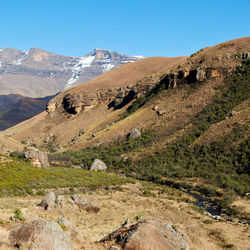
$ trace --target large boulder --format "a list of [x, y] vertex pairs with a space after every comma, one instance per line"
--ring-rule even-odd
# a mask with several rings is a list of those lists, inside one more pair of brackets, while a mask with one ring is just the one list
[[100, 242], [104, 242], [112, 244], [117, 244], [121, 246], [125, 250], [185, 250], [189, 249], [189, 243], [187, 237], [182, 234], [176, 230], [173, 226], [169, 224], [165, 224], [159, 221], [155, 220], [144, 220], [132, 225], [125, 223], [118, 229], [102, 239]]
[[79, 195], [74, 195], [71, 197], [75, 204], [81, 209], [83, 209], [90, 213], [98, 213], [100, 211], [100, 207], [98, 202], [97, 199], [92, 196], [86, 195], [85, 196]]
[[129, 132], [128, 138], [135, 139], [141, 136], [141, 132], [136, 128], [133, 128], [130, 133]]
[[45, 152], [44, 152], [34, 149], [35, 150], [30, 150], [25, 152], [25, 158], [31, 160], [32, 165], [39, 167], [48, 167], [50, 166], [48, 158], [48, 154]]
[[45, 250], [43, 249], [52, 250], [73, 250], [74, 248], [72, 242], [68, 233], [64, 232], [58, 223], [50, 221], [40, 219], [29, 223], [21, 224], [11, 229], [9, 233], [9, 240], [11, 245], [18, 248], [22, 249], [37, 250]]
[[105, 171], [107, 168], [106, 164], [100, 160], [99, 159], [95, 159], [91, 166], [89, 170], [96, 171]]
[[72, 236], [73, 236], [77, 234], [77, 232], [75, 226], [72, 224], [73, 223], [65, 218], [59, 218], [58, 221], [59, 225], [60, 225], [65, 229], [63, 230], [67, 232]]
[[41, 202], [37, 205], [42, 207], [46, 210], [47, 210], [54, 207], [55, 205], [56, 197], [54, 192], [49, 192], [41, 201]]

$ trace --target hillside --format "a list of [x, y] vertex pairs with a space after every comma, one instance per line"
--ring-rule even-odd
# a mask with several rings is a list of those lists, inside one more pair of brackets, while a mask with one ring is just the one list
[[[249, 207], [250, 174], [249, 170], [250, 100], [250, 36], [230, 41], [200, 50], [189, 57], [165, 58], [160, 57], [148, 58], [118, 68], [105, 73], [85, 84], [68, 89], [51, 99], [47, 107], [46, 111], [0, 133], [1, 137], [26, 147], [34, 146], [49, 153], [49, 160], [52, 167], [39, 169], [22, 160], [3, 156], [4, 162], [0, 164], [1, 169], [0, 178], [8, 177], [9, 182], [3, 181], [0, 188], [0, 192], [5, 195], [31, 194], [35, 196], [18, 200], [25, 218], [36, 216], [56, 221], [59, 216], [64, 216], [73, 221], [84, 242], [72, 236], [76, 249], [111, 249], [109, 245], [99, 240], [123, 223], [126, 218], [132, 218], [133, 222], [143, 219], [157, 218], [166, 223], [172, 222], [175, 231], [179, 230], [189, 237], [190, 249], [239, 249], [244, 249], [248, 241]], [[74, 193], [92, 195], [100, 201], [100, 213], [90, 215], [73, 206], [70, 196]], [[45, 191], [55, 191], [59, 195], [64, 194], [66, 201], [62, 206], [60, 202], [50, 211], [32, 210], [38, 201], [37, 196]], [[0, 240], [9, 246], [4, 236], [9, 229], [7, 220], [13, 211], [7, 210], [3, 199], [3, 206], [0, 210], [3, 215], [3, 223], [0, 227]], [[107, 174], [89, 171], [95, 159], [100, 159], [107, 164]], [[18, 204], [12, 199], [13, 204]]]
[[32, 48], [27, 51], [23, 51], [11, 48], [0, 49], [0, 83], [1, 87], [0, 91], [0, 95], [17, 94], [24, 96], [35, 97], [41, 97], [54, 95], [59, 92], [67, 88], [73, 87], [88, 81], [107, 71], [129, 62], [134, 62], [143, 58], [142, 56], [132, 56], [122, 55], [116, 52], [100, 49], [96, 49], [81, 57], [65, 56], [52, 53], [36, 48]]
[[32, 117], [44, 111], [50, 99], [51, 99], [55, 96], [50, 96], [42, 98], [35, 98], [25, 97], [18, 95], [11, 95], [3, 96], [4, 95], [0, 96], [0, 111], [1, 109], [0, 116], [0, 131], [4, 130]]

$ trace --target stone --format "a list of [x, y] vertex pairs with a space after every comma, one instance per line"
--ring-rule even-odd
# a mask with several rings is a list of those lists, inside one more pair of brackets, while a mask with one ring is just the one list
[[129, 132], [128, 138], [135, 139], [141, 136], [141, 132], [136, 128], [133, 128], [130, 133]]
[[71, 197], [75, 204], [81, 209], [83, 209], [90, 213], [98, 213], [100, 210], [99, 204], [97, 200], [97, 199], [92, 196], [86, 195], [84, 196], [80, 195], [74, 195]]
[[47, 210], [54, 207], [55, 206], [56, 198], [55, 193], [53, 192], [49, 192], [41, 201], [41, 202], [37, 205], [42, 207], [46, 210]]
[[238, 113], [235, 111], [231, 111], [230, 115], [231, 117], [235, 117]]
[[105, 163], [98, 159], [95, 159], [91, 166], [89, 170], [94, 171], [106, 171], [107, 169], [107, 167]]
[[42, 250], [46, 249], [51, 250], [73, 250], [74, 248], [72, 242], [68, 233], [63, 231], [63, 229], [56, 222], [39, 219], [34, 221], [30, 223], [25, 223], [17, 226], [11, 229], [9, 233], [9, 241], [12, 246], [17, 248], [33, 250]]
[[206, 70], [203, 68], [198, 68], [197, 71], [196, 77], [197, 81], [203, 81], [206, 77]]
[[184, 235], [178, 231], [170, 224], [165, 224], [157, 220], [144, 220], [132, 225], [128, 225], [124, 223], [121, 227], [99, 241], [101, 242], [110, 243], [113, 245], [114, 243], [120, 245], [122, 249], [127, 250], [143, 250], [147, 249], [154, 250], [185, 250], [189, 249], [189, 239]]
[[157, 114], [158, 112], [158, 116], [159, 114], [160, 116], [166, 113], [168, 112], [165, 110], [158, 110]]
[[44, 152], [37, 150], [33, 149], [35, 150], [31, 150], [24, 152], [25, 158], [31, 160], [31, 164], [35, 166], [40, 168], [43, 167], [48, 167], [50, 166], [48, 158], [48, 154], [45, 152]]
[[75, 226], [72, 224], [73, 223], [65, 218], [59, 218], [58, 221], [59, 225], [63, 225], [64, 229], [64, 231], [68, 232], [71, 236], [73, 236], [77, 234], [77, 232]]
[[46, 143], [50, 142], [54, 140], [54, 135], [55, 134], [51, 133], [44, 139], [45, 144]]
[[159, 109], [159, 106], [155, 106], [154, 108], [153, 106], [153, 110], [155, 110], [155, 111]]

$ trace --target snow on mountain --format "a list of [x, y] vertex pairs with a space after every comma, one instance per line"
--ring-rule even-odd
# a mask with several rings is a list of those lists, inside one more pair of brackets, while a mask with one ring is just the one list
[[82, 56], [84, 57], [80, 57], [78, 62], [72, 69], [72, 73], [73, 73], [71, 77], [67, 82], [64, 89], [66, 89], [70, 87], [78, 80], [81, 73], [81, 71], [83, 68], [90, 67], [91, 64], [95, 58], [95, 56]]
[[23, 51], [11, 48], [0, 48], [0, 94], [18, 94], [33, 97], [40, 97], [52, 95], [62, 91], [62, 90], [82, 84], [89, 81], [103, 73], [104, 73], [129, 62], [134, 62], [144, 58], [141, 56], [133, 56], [123, 55], [112, 51], [101, 49], [95, 49], [82, 57], [64, 56], [48, 52], [38, 48], [31, 48], [27, 51]]
[[23, 61], [28, 57], [29, 53], [29, 51], [25, 51], [22, 57], [17, 60], [13, 61], [13, 64], [17, 65], [21, 65], [22, 64], [22, 60]]

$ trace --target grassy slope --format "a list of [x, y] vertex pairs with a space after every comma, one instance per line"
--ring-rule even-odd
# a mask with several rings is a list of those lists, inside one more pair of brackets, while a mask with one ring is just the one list
[[13, 158], [9, 158], [3, 157], [0, 163], [0, 195], [20, 195], [31, 194], [33, 193], [33, 189], [42, 191], [46, 189], [55, 188], [76, 187], [91, 188], [95, 188], [108, 186], [119, 185], [130, 182], [134, 182], [131, 179], [120, 177], [114, 174], [107, 174], [98, 172], [63, 168], [58, 168], [40, 169], [32, 166], [27, 162]]

